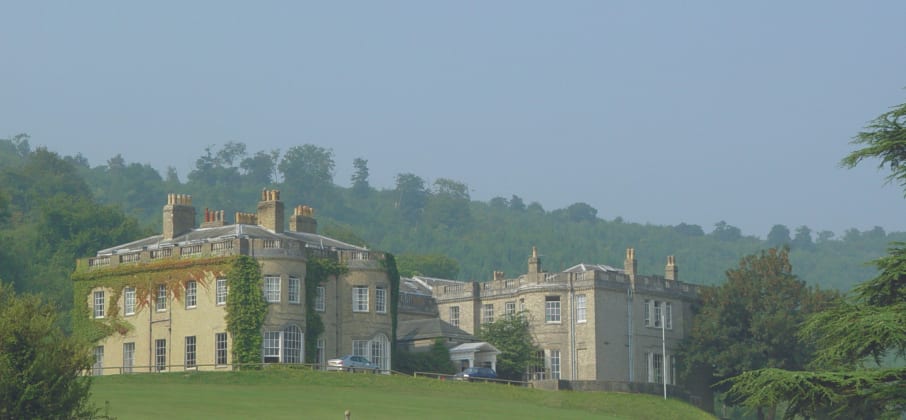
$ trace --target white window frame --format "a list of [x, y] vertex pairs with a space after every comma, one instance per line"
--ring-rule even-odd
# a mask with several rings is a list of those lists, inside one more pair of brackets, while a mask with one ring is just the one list
[[644, 308], [643, 312], [644, 316], [644, 326], [648, 327], [652, 327], [651, 318], [651, 314], [652, 310], [651, 305], [651, 300], [646, 299], [645, 301], [644, 299]]
[[561, 313], [560, 296], [545, 296], [545, 322], [554, 324], [561, 323]]
[[653, 308], [654, 313], [653, 314], [653, 325], [656, 329], [661, 327], [662, 302], [658, 301], [654, 301]]
[[136, 289], [133, 287], [124, 287], [124, 316], [129, 316], [135, 314], [136, 304]]
[[304, 336], [300, 327], [296, 325], [292, 324], [287, 326], [281, 331], [282, 335], [282, 353], [280, 357], [281, 363], [300, 363], [304, 362]]
[[[281, 347], [282, 343], [282, 336], [281, 331], [278, 330], [274, 331], [265, 331], [263, 334], [262, 347], [263, 345], [262, 356], [262, 361], [265, 363], [279, 363], [281, 359], [281, 355], [282, 351]], [[268, 360], [270, 359], [276, 359], [274, 360]]]
[[352, 308], [353, 312], [369, 312], [369, 288], [366, 286], [354, 286], [352, 290]]
[[494, 322], [494, 304], [491, 303], [487, 304], [482, 304], [482, 324], [489, 324]]
[[289, 277], [288, 284], [288, 302], [292, 304], [301, 304], [301, 281], [299, 277]]
[[665, 302], [664, 304], [665, 316], [665, 328], [671, 330], [673, 329], [672, 315], [672, 303], [670, 302]]
[[505, 316], [514, 316], [516, 313], [516, 302], [514, 301], [507, 301], [509, 302], [505, 302]]
[[102, 290], [98, 290], [93, 292], [93, 317], [96, 319], [101, 319], [105, 317], [105, 292]]
[[460, 325], [460, 306], [451, 306], [449, 309], [449, 316], [450, 324], [456, 327]]
[[156, 298], [155, 303], [155, 307], [157, 312], [162, 312], [167, 310], [167, 289], [165, 284], [158, 284]]
[[216, 288], [215, 293], [216, 305], [221, 306], [227, 304], [228, 290], [228, 283], [227, 279], [223, 278], [217, 278], [216, 281]]
[[387, 313], [386, 304], [386, 289], [382, 287], [377, 287], [375, 291], [375, 313]]
[[166, 357], [166, 339], [155, 339], [155, 360], [154, 369], [159, 372], [167, 370]]
[[186, 336], [184, 341], [185, 343], [185, 348], [184, 365], [186, 369], [192, 369], [197, 368], [197, 343], [196, 336]]
[[662, 364], [664, 361], [663, 354], [650, 352], [646, 353], [647, 369], [647, 379], [649, 383], [663, 383], [664, 366]]
[[132, 373], [135, 361], [135, 342], [128, 342], [123, 344], [123, 373]]
[[187, 309], [193, 309], [197, 307], [197, 281], [191, 280], [186, 283], [186, 292], [185, 301]]
[[326, 309], [326, 288], [323, 286], [317, 286], [316, 290], [315, 303], [315, 310], [323, 313]]
[[355, 356], [368, 357], [369, 345], [369, 340], [352, 340], [352, 354]]
[[281, 278], [278, 276], [269, 275], [264, 277], [264, 290], [265, 298], [266, 302], [271, 303], [281, 303]]
[[221, 332], [219, 333], [215, 333], [215, 365], [222, 366], [228, 364], [228, 347], [227, 332]]
[[561, 354], [559, 350], [550, 350], [550, 360], [551, 378], [556, 380], [560, 380], [561, 370]]
[[587, 322], [587, 298], [585, 294], [576, 295], [576, 323], [583, 323]]
[[94, 362], [92, 366], [92, 375], [97, 376], [102, 376], [104, 371], [103, 367], [104, 351], [104, 346], [95, 346], [93, 350]]

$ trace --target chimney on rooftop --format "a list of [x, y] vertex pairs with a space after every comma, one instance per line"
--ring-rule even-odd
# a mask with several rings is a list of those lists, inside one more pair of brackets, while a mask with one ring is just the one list
[[257, 218], [259, 225], [276, 233], [282, 233], [284, 230], [284, 208], [283, 204], [280, 200], [280, 195], [279, 190], [271, 190], [263, 189], [261, 196], [261, 201], [258, 202], [257, 209]]
[[532, 254], [528, 261], [528, 273], [541, 273], [542, 271], [541, 259], [538, 255], [537, 250], [534, 245], [532, 248]]
[[167, 203], [163, 208], [163, 239], [170, 240], [191, 230], [195, 227], [195, 210], [192, 204], [192, 199], [190, 195], [170, 193], [167, 197]]
[[675, 256], [667, 256], [667, 263], [665, 269], [665, 279], [674, 281], [678, 280], [678, 267], [675, 262]]
[[629, 276], [631, 283], [635, 284], [634, 283], [635, 278], [637, 271], [637, 261], [634, 254], [634, 248], [627, 248], [626, 253], [626, 258], [624, 262], [624, 270], [625, 274]]
[[311, 233], [316, 235], [317, 231], [317, 222], [314, 216], [314, 209], [308, 206], [301, 205], [294, 207], [294, 212], [289, 221], [289, 230], [293, 232]]
[[216, 211], [205, 208], [204, 213], [204, 220], [202, 224], [201, 223], [201, 228], [216, 227], [226, 226], [225, 218], [225, 214], [224, 210]]

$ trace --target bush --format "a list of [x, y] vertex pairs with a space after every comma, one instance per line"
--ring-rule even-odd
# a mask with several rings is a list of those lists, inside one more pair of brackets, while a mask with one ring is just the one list
[[0, 419], [85, 418], [92, 418], [98, 412], [89, 402], [91, 377], [80, 375], [92, 366], [88, 344], [70, 336], [66, 336], [57, 324], [57, 311], [53, 306], [32, 295], [17, 296], [12, 287], [0, 284]]

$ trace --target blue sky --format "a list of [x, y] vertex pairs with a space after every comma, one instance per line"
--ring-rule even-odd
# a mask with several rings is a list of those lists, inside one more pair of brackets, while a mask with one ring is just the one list
[[709, 232], [720, 219], [762, 238], [775, 223], [841, 232], [848, 228], [906, 231], [906, 201], [897, 186], [886, 186], [873, 161], [852, 171], [838, 167], [839, 160], [854, 147], [847, 143], [871, 118], [906, 100], [906, 3], [900, 1], [713, 2], [507, 1], [455, 2], [108, 2], [5, 2], [0, 7], [0, 138], [28, 132], [33, 143], [64, 154], [82, 153], [95, 166], [120, 152], [129, 162], [149, 163], [160, 170], [173, 165], [184, 178], [208, 145], [241, 140], [254, 152], [310, 143], [333, 149], [337, 160], [336, 183], [348, 186], [354, 157], [368, 158], [374, 186], [391, 189], [395, 174], [410, 171], [430, 181], [445, 176], [469, 184], [474, 200], [514, 194], [552, 210], [583, 201], [597, 208], [599, 217], [654, 224], [696, 223]]

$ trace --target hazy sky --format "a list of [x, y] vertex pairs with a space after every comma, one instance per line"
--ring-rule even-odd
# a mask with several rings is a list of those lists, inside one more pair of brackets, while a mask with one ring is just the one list
[[240, 140], [253, 152], [310, 143], [333, 149], [337, 160], [336, 183], [348, 186], [354, 157], [368, 158], [373, 186], [391, 189], [396, 173], [412, 172], [430, 181], [443, 176], [469, 184], [474, 200], [514, 194], [552, 210], [583, 201], [597, 208], [599, 217], [654, 224], [696, 223], [709, 232], [720, 219], [762, 238], [775, 223], [841, 232], [850, 227], [906, 231], [906, 200], [898, 186], [886, 186], [873, 161], [852, 171], [838, 167], [839, 160], [854, 147], [847, 143], [871, 118], [906, 100], [906, 1], [707, 2], [520, 1], [214, 2], [5, 2], [0, 7], [0, 139], [27, 132], [33, 143], [67, 155], [81, 152], [95, 166], [120, 152], [128, 161], [176, 167], [183, 180], [206, 146]]

